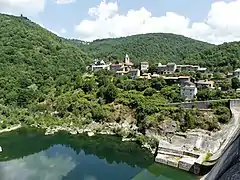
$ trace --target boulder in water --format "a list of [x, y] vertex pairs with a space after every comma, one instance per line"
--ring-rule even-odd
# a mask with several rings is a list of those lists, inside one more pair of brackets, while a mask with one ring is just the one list
[[90, 137], [95, 135], [94, 134], [93, 132], [88, 132], [88, 136]]

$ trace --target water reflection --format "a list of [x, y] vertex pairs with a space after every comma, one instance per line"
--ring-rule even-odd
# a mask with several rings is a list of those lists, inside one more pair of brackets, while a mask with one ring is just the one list
[[25, 131], [20, 130], [6, 134], [0, 136], [0, 144], [3, 148], [3, 152], [0, 155], [0, 180], [131, 180], [192, 180], [196, 178], [189, 173], [165, 166], [153, 163], [153, 156], [147, 152], [142, 150], [139, 146], [134, 143], [121, 142], [121, 139], [115, 137], [109, 136], [85, 137], [87, 136], [73, 136], [59, 133], [59, 134], [52, 136], [45, 136], [41, 133], [33, 131]]
[[78, 155], [72, 148], [59, 145], [55, 145], [47, 150], [15, 160], [11, 160], [6, 162], [0, 162], [0, 174], [1, 180], [59, 180], [63, 179], [68, 180], [100, 180], [111, 179], [120, 180], [129, 179], [141, 171], [141, 168], [137, 167], [134, 168], [128, 165], [123, 163], [119, 164], [115, 163], [109, 164], [105, 159], [100, 159], [96, 156], [92, 155], [86, 155], [82, 150]]
[[71, 155], [71, 149], [68, 149], [68, 153], [59, 153], [57, 150], [56, 152], [53, 156], [49, 156], [48, 153], [52, 151], [54, 149], [59, 149], [59, 147], [55, 146], [45, 151], [31, 155], [18, 159], [0, 163], [0, 174], [1, 180], [58, 180], [60, 179], [73, 169], [74, 169], [76, 165], [75, 161]]

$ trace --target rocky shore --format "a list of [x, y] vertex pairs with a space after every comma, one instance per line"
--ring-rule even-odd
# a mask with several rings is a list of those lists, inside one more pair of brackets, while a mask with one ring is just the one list
[[0, 133], [3, 133], [13, 131], [18, 129], [22, 127], [22, 125], [21, 124], [17, 124], [19, 125], [12, 126], [5, 129], [0, 130]]
[[[127, 122], [121, 123], [115, 123], [117, 122], [111, 123], [106, 123], [102, 124], [102, 123], [93, 122], [89, 124], [81, 127], [77, 127], [70, 123], [70, 125], [53, 126], [45, 127], [35, 126], [33, 127], [41, 128], [45, 129], [45, 135], [52, 135], [60, 131], [64, 131], [68, 132], [73, 135], [86, 133], [89, 137], [99, 134], [104, 135], [117, 135], [121, 137], [122, 137], [122, 141], [137, 141], [136, 135], [137, 136], [143, 136], [142, 134], [138, 132], [138, 128], [135, 124], [131, 124]], [[151, 151], [153, 155], [154, 153], [155, 155], [156, 149], [155, 148], [151, 148], [151, 146], [146, 142], [141, 146]], [[130, 136], [132, 135], [133, 137]]]
[[[45, 135], [48, 135], [56, 133], [60, 131], [66, 131], [70, 133], [71, 134], [79, 134], [86, 133], [90, 136], [92, 136], [95, 134], [100, 134], [113, 135], [120, 134], [124, 136], [122, 137], [129, 135], [129, 133], [137, 132], [138, 128], [136, 125], [130, 124], [126, 122], [121, 124], [117, 123], [106, 123], [102, 124], [102, 123], [93, 122], [89, 124], [81, 127], [77, 127], [73, 125], [73, 123], [68, 124], [70, 125], [64, 124], [60, 126], [56, 126], [42, 127], [40, 128], [46, 129]], [[36, 126], [34, 127], [38, 127], [40, 126]]]
[[[9, 132], [15, 130], [16, 130], [22, 127], [20, 123], [19, 125], [14, 126], [6, 128], [7, 129], [0, 130], [0, 135], [2, 133]], [[0, 152], [4, 151], [3, 150], [1, 146], [0, 147]]]
[[[46, 130], [45, 131], [45, 135], [52, 135], [58, 132], [62, 131], [69, 132], [69, 133], [74, 135], [79, 134], [86, 134], [90, 137], [91, 137], [98, 134], [105, 135], [117, 135], [121, 137], [122, 137], [122, 141], [137, 141], [137, 136], [143, 136], [142, 134], [138, 132], [138, 128], [135, 124], [127, 123], [129, 122], [117, 123], [116, 122], [110, 123], [101, 123], [93, 122], [89, 124], [79, 127], [75, 126], [73, 123], [67, 124], [57, 125], [47, 126], [43, 126], [39, 124], [35, 124], [30, 126], [32, 127]], [[13, 131], [18, 129], [22, 127], [20, 123], [19, 125], [14, 126], [1, 130], [0, 129], [0, 133], [3, 133]], [[142, 147], [147, 149], [151, 151], [154, 155], [156, 149], [152, 149], [150, 145], [146, 142], [144, 142], [142, 146]], [[2, 150], [1, 145], [0, 147], [0, 153]]]

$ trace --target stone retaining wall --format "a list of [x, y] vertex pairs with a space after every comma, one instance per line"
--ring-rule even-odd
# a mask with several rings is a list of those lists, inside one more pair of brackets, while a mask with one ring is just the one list
[[[227, 99], [223, 99], [225, 100], [217, 100], [201, 101], [191, 102], [175, 103], [171, 103], [167, 105], [172, 106], [182, 106], [184, 108], [191, 108], [195, 107], [200, 109], [202, 110], [206, 110], [211, 109], [211, 105], [214, 103], [222, 102], [226, 102], [230, 101]], [[237, 101], [238, 100], [230, 100], [232, 101], [236, 101], [235, 103], [237, 103]]]

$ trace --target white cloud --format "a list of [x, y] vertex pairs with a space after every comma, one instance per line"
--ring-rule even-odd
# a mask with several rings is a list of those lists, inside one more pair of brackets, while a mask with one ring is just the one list
[[76, 0], [55, 0], [55, 3], [58, 4], [69, 4], [75, 2], [76, 2]]
[[61, 34], [66, 34], [67, 32], [68, 31], [64, 28], [63, 27], [60, 31]]
[[92, 40], [101, 38], [118, 37], [131, 35], [135, 34], [157, 32], [174, 33], [217, 44], [231, 41], [240, 40], [240, 23], [237, 19], [240, 15], [240, 0], [236, 0], [228, 3], [221, 1], [215, 2], [211, 5], [211, 9], [205, 19], [200, 22], [195, 22], [191, 23], [189, 18], [183, 16], [172, 12], [167, 12], [165, 16], [155, 17], [148, 10], [143, 7], [138, 10], [130, 10], [125, 14], [119, 14], [118, 5], [116, 2], [110, 2], [108, 3], [104, 0], [96, 7], [90, 8], [88, 12], [89, 16], [94, 20], [83, 20], [76, 26], [76, 30], [79, 35], [79, 38], [85, 40]]
[[[13, 160], [5, 162], [0, 162], [0, 174], [1, 180], [31, 180], [35, 179], [48, 180], [57, 180], [62, 179], [62, 177], [67, 175], [70, 171], [76, 167], [76, 164], [70, 154], [66, 154], [62, 152], [58, 153], [57, 152], [55, 156], [50, 157], [45, 154], [45, 152], [42, 152], [25, 157], [21, 159]], [[53, 147], [49, 149], [52, 149], [56, 147]]]
[[0, 12], [9, 14], [13, 14], [17, 15], [24, 14], [29, 15], [36, 14], [43, 11], [45, 6], [45, 0], [0, 0]]

